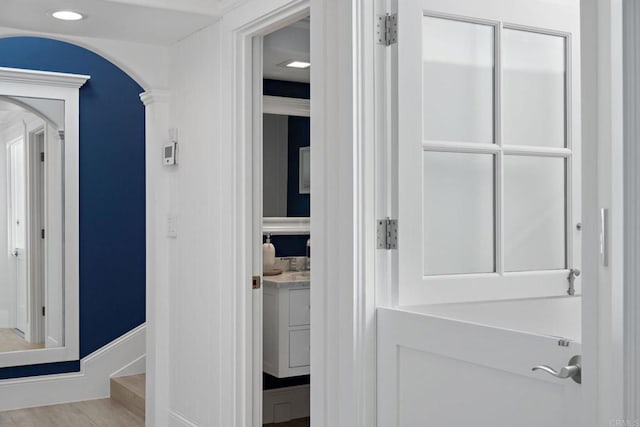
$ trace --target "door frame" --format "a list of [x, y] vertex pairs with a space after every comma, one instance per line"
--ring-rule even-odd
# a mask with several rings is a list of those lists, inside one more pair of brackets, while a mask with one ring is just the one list
[[324, 284], [311, 288], [312, 309], [311, 324], [311, 414], [313, 426], [369, 427], [375, 425], [375, 286], [374, 282], [375, 232], [374, 161], [376, 126], [374, 104], [375, 4], [366, 0], [268, 0], [258, 3], [250, 2], [227, 13], [221, 22], [222, 75], [232, 76], [230, 83], [222, 86], [223, 125], [222, 141], [233, 141], [231, 154], [235, 160], [231, 188], [234, 193], [232, 235], [234, 239], [233, 290], [229, 297], [234, 302], [230, 312], [235, 324], [225, 341], [233, 348], [234, 360], [229, 360], [235, 390], [229, 415], [222, 415], [229, 425], [243, 426], [256, 425], [257, 412], [256, 347], [253, 330], [253, 295], [250, 284], [254, 264], [250, 256], [254, 243], [252, 154], [253, 110], [252, 83], [254, 76], [253, 38], [270, 32], [311, 13], [311, 109], [312, 113], [311, 140], [323, 142], [315, 145], [311, 162], [311, 215], [314, 219], [311, 228], [314, 244], [314, 264], [311, 281]]
[[[583, 136], [585, 148], [585, 165], [589, 160], [598, 173], [583, 184], [586, 205], [584, 218], [585, 234], [584, 274], [598, 277], [597, 282], [583, 292], [584, 304], [597, 316], [583, 316], [583, 328], [597, 331], [596, 336], [583, 336], [583, 348], [594, 355], [591, 360], [583, 359], [584, 367], [598, 374], [593, 380], [597, 386], [589, 400], [596, 402], [592, 410], [599, 425], [636, 425], [639, 421], [637, 388], [640, 383], [640, 370], [634, 369], [632, 358], [638, 357], [628, 345], [638, 339], [639, 329], [632, 319], [640, 306], [640, 296], [629, 288], [636, 282], [629, 282], [636, 262], [627, 251], [630, 243], [640, 238], [632, 229], [627, 230], [625, 192], [629, 190], [630, 175], [625, 176], [624, 165], [628, 165], [625, 153], [624, 116], [626, 112], [624, 102], [625, 84], [631, 83], [623, 80], [625, 49], [623, 43], [624, 21], [629, 22], [623, 13], [623, 0], [581, 0], [583, 104]], [[604, 265], [600, 251], [600, 234], [602, 228], [607, 236], [604, 247], [608, 257], [608, 265]], [[608, 220], [601, 226], [600, 211], [604, 208], [609, 210]]]
[[235, 248], [234, 282], [240, 285], [234, 287], [235, 315], [236, 326], [233, 339], [236, 362], [232, 373], [236, 387], [233, 412], [230, 416], [233, 420], [232, 425], [257, 427], [262, 425], [262, 289], [253, 290], [250, 285], [252, 276], [261, 274], [261, 253], [257, 249], [254, 239], [262, 234], [262, 189], [257, 187], [262, 186], [262, 145], [254, 142], [261, 141], [262, 105], [262, 48], [261, 37], [309, 15], [309, 0], [293, 0], [284, 5], [266, 1], [265, 8], [247, 16], [247, 11], [232, 11], [222, 22], [222, 45], [230, 50], [223, 53], [223, 57], [233, 58], [229, 67], [230, 75], [235, 76], [230, 92], [226, 92], [232, 112], [231, 125], [225, 130], [230, 134], [228, 140], [235, 141], [233, 156], [236, 160], [235, 165], [233, 188], [237, 196], [233, 211], [236, 219], [233, 230], [238, 242]]
[[44, 276], [45, 254], [44, 242], [37, 230], [44, 229], [44, 220], [46, 216], [44, 196], [45, 189], [43, 185], [45, 174], [43, 163], [40, 158], [40, 149], [37, 136], [42, 135], [43, 153], [46, 145], [46, 127], [49, 123], [45, 122], [44, 124], [27, 130], [28, 137], [26, 169], [27, 185], [27, 214], [28, 218], [27, 237], [28, 244], [27, 267], [27, 276], [29, 295], [28, 301], [29, 307], [29, 328], [28, 342], [45, 342], [46, 336], [46, 324], [40, 309], [46, 305]]
[[640, 152], [637, 148], [639, 133], [637, 123], [640, 112], [640, 101], [638, 94], [640, 87], [637, 77], [639, 70], [637, 53], [640, 46], [640, 37], [637, 30], [640, 26], [640, 5], [633, 1], [624, 0], [621, 5], [615, 5], [613, 18], [623, 22], [619, 27], [617, 43], [622, 45], [623, 113], [622, 119], [624, 128], [622, 154], [624, 161], [624, 192], [622, 196], [624, 205], [624, 234], [626, 238], [624, 245], [624, 297], [622, 302], [624, 306], [624, 348], [623, 373], [626, 380], [624, 402], [624, 419], [640, 424], [640, 327], [638, 323], [637, 311], [640, 307], [640, 293], [637, 284], [640, 279], [640, 269], [637, 262], [640, 244], [640, 209], [634, 199], [638, 197], [639, 191], [638, 184], [640, 177]]

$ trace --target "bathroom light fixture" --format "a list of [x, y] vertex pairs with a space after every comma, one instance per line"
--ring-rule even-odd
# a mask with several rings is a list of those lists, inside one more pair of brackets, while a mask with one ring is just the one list
[[84, 15], [78, 12], [73, 11], [69, 10], [57, 10], [51, 13], [52, 17], [53, 17], [60, 20], [71, 21], [75, 21], [84, 19], [85, 17]]
[[310, 67], [311, 64], [309, 62], [303, 61], [291, 60], [293, 61], [288, 61], [283, 65], [290, 68], [292, 68], [305, 69]]

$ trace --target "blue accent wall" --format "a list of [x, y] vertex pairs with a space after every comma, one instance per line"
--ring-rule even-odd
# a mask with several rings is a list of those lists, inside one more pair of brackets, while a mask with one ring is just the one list
[[[306, 117], [296, 117], [290, 116], [288, 120], [288, 161], [287, 194], [287, 215], [293, 217], [310, 217], [310, 194], [299, 194], [299, 147], [310, 146], [310, 119]], [[310, 99], [310, 84], [304, 83], [265, 79], [263, 83], [263, 95]], [[277, 235], [270, 238], [276, 249], [276, 256], [280, 257], [289, 256], [306, 256], [306, 242], [309, 237], [308, 235]]]
[[[37, 37], [0, 38], [0, 66], [91, 75], [91, 79], [80, 89], [80, 296], [80, 357], [82, 358], [143, 323], [145, 319], [145, 113], [138, 95], [145, 90], [122, 70], [102, 57], [86, 49], [64, 42]], [[78, 371], [80, 362], [76, 361], [0, 369], [0, 379]]]

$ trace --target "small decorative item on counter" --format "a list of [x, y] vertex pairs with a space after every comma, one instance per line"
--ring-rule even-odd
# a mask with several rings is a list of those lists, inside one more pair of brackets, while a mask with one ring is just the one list
[[266, 237], [266, 241], [263, 245], [263, 275], [269, 275], [273, 274], [274, 270], [275, 260], [275, 246], [271, 242], [271, 234], [267, 232]]

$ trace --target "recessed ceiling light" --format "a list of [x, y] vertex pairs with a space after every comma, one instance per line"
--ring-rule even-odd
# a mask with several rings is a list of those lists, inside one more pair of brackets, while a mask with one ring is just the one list
[[71, 21], [81, 20], [85, 18], [85, 16], [81, 13], [69, 10], [58, 10], [51, 13], [51, 15], [55, 18], [60, 20]]
[[309, 62], [293, 60], [294, 61], [289, 61], [284, 64], [284, 66], [291, 68], [305, 69], [310, 67], [311, 64]]

